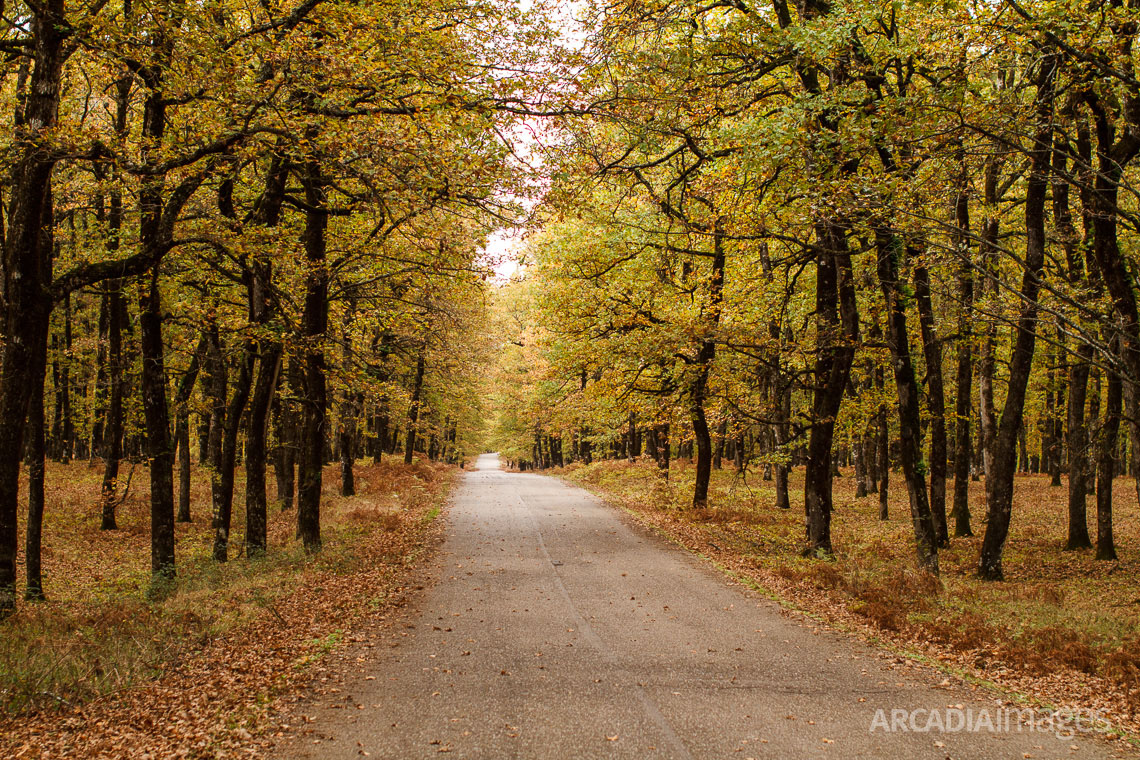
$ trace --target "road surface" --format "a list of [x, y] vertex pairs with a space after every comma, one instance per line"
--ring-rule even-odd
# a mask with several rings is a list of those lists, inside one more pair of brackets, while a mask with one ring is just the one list
[[[421, 597], [376, 647], [382, 653], [348, 676], [338, 693], [316, 697], [306, 708], [309, 731], [280, 748], [286, 758], [550, 758], [934, 758], [1112, 757], [1112, 748], [1087, 734], [1028, 729], [988, 694], [973, 692], [928, 669], [899, 666], [893, 657], [845, 635], [831, 633], [784, 614], [776, 604], [733, 583], [705, 563], [645, 531], [586, 492], [549, 477], [502, 472], [495, 455], [484, 455], [454, 496], [445, 540]], [[961, 731], [937, 731], [939, 723], [965, 724]]]

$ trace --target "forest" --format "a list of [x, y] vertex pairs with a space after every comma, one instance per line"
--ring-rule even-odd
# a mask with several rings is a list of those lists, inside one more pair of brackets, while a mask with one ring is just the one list
[[[246, 521], [238, 551], [252, 557], [266, 551], [266, 512], [271, 502], [296, 511], [297, 536], [311, 552], [320, 548], [322, 468], [339, 460], [341, 495], [353, 494], [355, 460], [426, 453], [432, 460], [460, 461], [475, 430], [479, 405], [470, 358], [482, 350], [475, 332], [486, 275], [474, 264], [482, 236], [510, 210], [500, 196], [512, 182], [495, 108], [514, 85], [487, 76], [486, 8], [305, 3], [296, 7], [171, 4], [142, 8], [128, 2], [69, 8], [62, 3], [20, 6], [5, 35], [4, 93], [9, 122], [4, 174], [5, 322], [0, 391], [0, 610], [13, 610], [20, 585], [30, 601], [50, 594], [40, 564], [46, 483], [44, 462], [96, 461], [102, 472], [100, 492], [87, 495], [103, 530], [113, 531], [137, 464], [149, 480], [151, 571], [158, 586], [176, 575], [175, 529], [201, 509], [213, 527], [212, 557], [222, 563], [230, 556], [236, 466], [242, 463]], [[191, 466], [196, 460], [210, 482], [210, 504], [190, 505]], [[20, 553], [18, 517], [26, 507], [26, 543]], [[270, 497], [266, 473], [271, 462], [277, 486]], [[17, 554], [22, 554], [27, 579], [17, 579]]]
[[[526, 275], [497, 294], [508, 342], [497, 370], [507, 380], [496, 403], [495, 441], [524, 470], [606, 458], [651, 458], [665, 479], [676, 456], [693, 462], [692, 508], [708, 508], [710, 473], [728, 461], [740, 474], [758, 467], [774, 485], [775, 507], [789, 509], [789, 472], [801, 467], [805, 554], [832, 553], [833, 479], [847, 466], [859, 496], [878, 493], [886, 520], [890, 474], [896, 470], [906, 491], [917, 564], [938, 575], [938, 552], [954, 538], [985, 532], [977, 563], [979, 577], [1000, 581], [1018, 474], [1044, 474], [1067, 492], [1066, 549], [1092, 548], [1101, 561], [1117, 558], [1112, 509], [1119, 476], [1140, 476], [1140, 428], [1137, 415], [1140, 342], [1136, 301], [1136, 224], [1132, 161], [1140, 149], [1140, 92], [1134, 71], [1135, 12], [1119, 3], [999, 3], [670, 3], [599, 8], [578, 80], [583, 115], [565, 119], [549, 147], [550, 186], [525, 250]], [[969, 483], [984, 478], [984, 501], [969, 499]]]
[[[17, 0], [6, 7], [0, 37], [2, 332], [0, 355], [0, 619], [0, 708], [13, 714], [76, 705], [160, 672], [189, 645], [283, 612], [291, 586], [357, 610], [381, 604], [329, 579], [365, 565], [412, 566], [460, 468], [490, 450], [516, 471], [548, 470], [706, 524], [778, 519], [798, 578], [819, 579], [891, 532], [902, 506], [912, 592], [937, 594], [943, 575], [1040, 587], [1032, 551], [1006, 551], [1018, 530], [1038, 530], [1051, 567], [1136, 569], [1135, 514], [1140, 491], [1140, 199], [1140, 78], [1135, 61], [1140, 11], [1118, 0], [886, 2], [882, 0], [585, 0], [571, 4], [490, 0], [257, 1]], [[1092, 646], [1088, 673], [1111, 674], [1125, 695], [1140, 694], [1140, 659], [1117, 656], [1140, 639], [1140, 622], [1112, 627], [1111, 658]], [[107, 676], [95, 639], [113, 629], [134, 664]], [[152, 631], [174, 625], [185, 641], [155, 654]], [[55, 646], [70, 640], [78, 664], [59, 665]], [[313, 621], [311, 642], [334, 635]]]

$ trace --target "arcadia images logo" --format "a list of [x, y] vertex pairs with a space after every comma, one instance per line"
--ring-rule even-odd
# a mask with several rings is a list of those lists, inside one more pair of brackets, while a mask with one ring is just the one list
[[1084, 709], [1045, 709], [1008, 707], [980, 708], [955, 705], [945, 708], [877, 709], [871, 721], [869, 732], [906, 733], [1046, 733], [1055, 735], [1059, 739], [1071, 738], [1079, 733], [1104, 732], [1111, 727], [1098, 710]]

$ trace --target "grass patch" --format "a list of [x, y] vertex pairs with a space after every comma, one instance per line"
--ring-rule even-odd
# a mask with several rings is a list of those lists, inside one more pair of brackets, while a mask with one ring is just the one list
[[[14, 716], [63, 710], [118, 693], [161, 676], [213, 642], [261, 622], [285, 626], [281, 605], [298, 589], [309, 585], [317, 594], [334, 579], [349, 576], [385, 562], [403, 567], [413, 550], [403, 534], [438, 516], [455, 469], [418, 461], [410, 467], [387, 463], [357, 467], [357, 497], [339, 497], [339, 467], [327, 469], [322, 504], [322, 552], [309, 556], [294, 539], [295, 513], [270, 506], [268, 554], [246, 559], [241, 540], [245, 519], [240, 470], [235, 498], [229, 562], [217, 563], [211, 557], [213, 534], [209, 522], [209, 481], [205, 472], [193, 473], [193, 523], [177, 525], [177, 577], [161, 594], [149, 595], [149, 522], [146, 469], [136, 470], [131, 493], [118, 510], [119, 531], [100, 531], [97, 503], [102, 472], [86, 463], [48, 464], [43, 557], [47, 602], [21, 604], [17, 613], [0, 624], [0, 715]], [[343, 630], [322, 636], [310, 649], [317, 658], [341, 641]], [[360, 604], [370, 610], [380, 609], [387, 597], [381, 592], [368, 597]]]

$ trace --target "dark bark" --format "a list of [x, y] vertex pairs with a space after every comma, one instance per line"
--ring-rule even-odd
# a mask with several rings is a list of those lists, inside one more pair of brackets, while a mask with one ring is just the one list
[[1125, 405], [1125, 416], [1127, 421], [1129, 434], [1129, 451], [1128, 470], [1132, 477], [1137, 496], [1140, 502], [1140, 389], [1134, 381], [1125, 385], [1126, 398]]
[[656, 444], [655, 457], [659, 473], [663, 478], [667, 480], [669, 475], [671, 451], [670, 438], [670, 423], [661, 423], [654, 426], [654, 439]]
[[63, 299], [63, 331], [62, 356], [57, 355], [56, 412], [53, 441], [54, 457], [65, 464], [70, 462], [73, 456], [75, 441], [75, 433], [70, 390], [71, 378], [71, 356], [73, 342], [71, 296], [69, 292]]
[[[1092, 548], [1087, 522], [1088, 468], [1088, 437], [1086, 411], [1089, 370], [1093, 355], [1093, 347], [1078, 336], [1076, 348], [1068, 357], [1068, 391], [1066, 419], [1068, 462], [1068, 512], [1066, 550]], [[1088, 206], [1082, 215], [1087, 239], [1082, 240], [1076, 229], [1070, 205], [1070, 185], [1067, 177], [1069, 146], [1059, 137], [1053, 153], [1054, 166], [1053, 201], [1054, 222], [1065, 254], [1068, 281], [1079, 293], [1088, 287], [1085, 259], [1091, 232], [1091, 157], [1091, 141], [1086, 122], [1082, 120], [1078, 125], [1076, 147], [1079, 177], [1084, 205]], [[1081, 324], [1089, 329], [1088, 319], [1082, 319]]]
[[320, 505], [327, 418], [327, 392], [323, 341], [328, 329], [328, 305], [329, 271], [325, 260], [327, 245], [326, 235], [328, 219], [326, 184], [317, 160], [310, 157], [303, 170], [302, 180], [307, 205], [304, 244], [308, 269], [301, 326], [301, 336], [304, 343], [302, 422], [299, 440], [298, 535], [307, 551], [314, 552], [320, 549]]
[[288, 392], [283, 391], [278, 395], [277, 414], [277, 428], [278, 446], [276, 455], [275, 468], [277, 480], [277, 497], [281, 504], [282, 511], [293, 508], [296, 479], [298, 436], [298, 411], [293, 397], [303, 386], [303, 374], [297, 360], [291, 359], [288, 364]]
[[[983, 323], [983, 336], [978, 367], [979, 415], [979, 438], [982, 455], [982, 470], [988, 477], [990, 473], [994, 438], [998, 422], [994, 399], [994, 376], [996, 364], [997, 321], [990, 319]], [[984, 183], [984, 202], [989, 214], [983, 219], [979, 247], [984, 276], [981, 285], [981, 295], [998, 292], [997, 275], [999, 221], [994, 210], [997, 206], [998, 178], [1000, 167], [998, 159], [992, 156], [986, 160]]]
[[[355, 496], [354, 465], [357, 453], [356, 448], [359, 407], [362, 401], [359, 393], [350, 387], [345, 387], [341, 398], [338, 435], [339, 451], [341, 463], [341, 496]], [[342, 339], [342, 358], [344, 371], [351, 371], [354, 362], [353, 349], [350, 327], [355, 315], [355, 303], [350, 303], [345, 313], [345, 321]], [[430, 455], [434, 461], [436, 452], [433, 450]]]
[[723, 418], [718, 425], [716, 441], [713, 459], [713, 468], [717, 470], [722, 469], [723, 459], [725, 455], [728, 442], [727, 438], [728, 424], [727, 418]]
[[[408, 465], [412, 464], [416, 442], [419, 420], [425, 368], [425, 348], [420, 351], [417, 361], [413, 384], [413, 390], [408, 412], [405, 439], [404, 463]], [[541, 467], [541, 462], [536, 463]]]
[[105, 415], [104, 438], [101, 448], [104, 459], [104, 470], [101, 495], [101, 530], [117, 530], [117, 525], [115, 512], [117, 499], [117, 484], [122, 456], [124, 383], [125, 369], [122, 341], [122, 332], [127, 321], [127, 309], [120, 280], [113, 280], [108, 285], [107, 373], [109, 377], [110, 391]]
[[[222, 474], [224, 467], [224, 442], [226, 421], [228, 386], [228, 370], [216, 320], [211, 320], [207, 331], [208, 343], [206, 364], [207, 370], [207, 392], [211, 409], [211, 424], [208, 447], [208, 457], [211, 481], [211, 511], [212, 529], [217, 533], [223, 507], [222, 500], [223, 493]], [[226, 555], [224, 551], [219, 561], [226, 561]]]
[[[877, 413], [876, 456], [879, 479], [879, 519], [885, 521], [889, 519], [890, 446], [889, 435], [890, 429], [888, 411], [885, 406], [881, 406]], [[874, 371], [873, 379], [876, 390], [881, 394], [885, 387], [885, 370], [879, 365]], [[877, 319], [872, 328], [872, 339], [879, 339], [882, 335]]]
[[930, 289], [930, 277], [925, 265], [916, 265], [914, 270], [915, 300], [919, 311], [922, 343], [926, 366], [926, 386], [927, 404], [930, 417], [929, 483], [930, 493], [930, 505], [937, 546], [948, 546], [949, 538], [946, 509], [947, 441], [945, 418], [945, 398], [942, 363], [942, 348], [935, 326], [935, 319]]
[[198, 376], [204, 354], [208, 347], [207, 335], [203, 334], [186, 370], [180, 378], [174, 401], [176, 421], [175, 428], [175, 443], [178, 455], [179, 474], [178, 479], [178, 504], [177, 521], [187, 523], [191, 521], [190, 497], [191, 479], [191, 466], [189, 424], [189, 400]]
[[191, 503], [191, 464], [189, 414], [179, 411], [176, 416], [175, 431], [175, 444], [178, 460], [178, 500], [176, 521], [182, 523], [192, 522]]
[[18, 546], [19, 476], [26, 421], [35, 381], [30, 372], [42, 363], [39, 354], [47, 351], [47, 325], [50, 313], [51, 248], [45, 248], [43, 230], [52, 224], [49, 184], [57, 157], [51, 145], [58, 110], [64, 41], [68, 28], [62, 0], [48, 0], [31, 10], [33, 68], [14, 147], [14, 166], [8, 186], [10, 200], [7, 233], [4, 248], [4, 271], [6, 278], [6, 302], [4, 312], [4, 339], [0, 362], [0, 618], [14, 610], [16, 602], [16, 561]]
[[109, 388], [109, 379], [107, 375], [110, 317], [109, 296], [105, 290], [100, 297], [100, 306], [98, 322], [98, 334], [96, 354], [96, 374], [93, 398], [93, 417], [91, 441], [91, 452], [93, 457], [104, 457], [103, 444], [105, 437], [105, 422]]
[[376, 438], [376, 452], [374, 458], [374, 463], [377, 464], [381, 462], [382, 453], [386, 451], [389, 444], [389, 428], [388, 399], [385, 397], [381, 399], [381, 409], [377, 412], [375, 424]]
[[835, 422], [849, 378], [858, 340], [858, 313], [846, 230], [832, 220], [816, 223], [816, 312], [817, 346], [813, 377], [814, 381], [811, 428], [804, 487], [807, 546], [806, 553], [830, 553], [832, 548], [830, 529], [832, 506], [832, 453]]
[[282, 348], [279, 342], [263, 338], [258, 343], [260, 354], [258, 358], [258, 375], [249, 404], [245, 455], [246, 475], [246, 556], [257, 556], [267, 551], [267, 519], [266, 468], [269, 407], [277, 387], [281, 364]]
[[1052, 351], [1047, 384], [1046, 400], [1045, 429], [1043, 437], [1042, 469], [1050, 475], [1050, 485], [1058, 488], [1061, 484], [1061, 455], [1063, 432], [1063, 426], [1060, 420], [1060, 409], [1064, 407], [1065, 391], [1060, 368], [1058, 364], [1061, 353], [1064, 349], [1064, 337], [1058, 325], [1056, 332], [1056, 345]]
[[973, 536], [969, 498], [969, 488], [972, 458], [971, 431], [973, 381], [973, 302], [974, 282], [968, 242], [969, 230], [968, 199], [964, 191], [960, 193], [956, 201], [957, 228], [959, 237], [957, 246], [962, 260], [958, 276], [960, 304], [958, 323], [955, 423], [954, 488], [952, 515], [955, 523], [954, 536]]
[[702, 317], [708, 332], [701, 342], [695, 362], [695, 376], [689, 390], [690, 416], [693, 429], [696, 452], [694, 491], [692, 504], [695, 509], [707, 506], [712, 462], [712, 443], [705, 410], [709, 378], [716, 355], [715, 332], [719, 326], [723, 304], [724, 275], [726, 262], [721, 222], [719, 218], [714, 225], [712, 267], [708, 284], [708, 301]]
[[935, 521], [931, 511], [922, 464], [922, 436], [920, 426], [919, 390], [913, 367], [906, 322], [906, 296], [899, 278], [900, 260], [903, 255], [904, 247], [897, 234], [887, 229], [877, 229], [875, 233], [878, 256], [878, 275], [887, 309], [887, 334], [892, 353], [895, 381], [899, 405], [900, 439], [899, 454], [908, 492], [917, 556], [920, 565], [929, 572], [938, 575], [937, 536]]
[[209, 436], [212, 425], [211, 415], [208, 411], [199, 414], [197, 431], [198, 443], [198, 460], [200, 465], [204, 465], [208, 463], [209, 459]]
[[173, 482], [173, 457], [167, 401], [160, 292], [157, 265], [140, 288], [140, 345], [142, 361], [141, 385], [147, 438], [146, 450], [151, 470], [151, 494], [152, 574], [156, 579], [173, 577], [175, 573], [175, 548]]
[[[1135, 384], [1140, 381], [1140, 314], [1138, 316], [1134, 277], [1121, 252], [1118, 239], [1118, 206], [1119, 186], [1125, 168], [1140, 150], [1140, 136], [1131, 125], [1117, 141], [1116, 121], [1096, 96], [1090, 94], [1088, 100], [1093, 114], [1097, 141], [1096, 174], [1091, 195], [1092, 206], [1093, 256], [1099, 276], [1112, 300], [1119, 339], [1116, 343], [1124, 369], [1111, 371], [1109, 375], [1103, 427], [1097, 459], [1097, 500], [1098, 522], [1097, 557], [1101, 559], [1115, 558], [1111, 524], [1111, 493], [1116, 464], [1110, 449], [1115, 449], [1120, 417], [1122, 370], [1133, 387], [1130, 393], [1135, 393]], [[1140, 99], [1130, 94], [1123, 105], [1124, 113], [1133, 114], [1140, 106]]]
[[41, 554], [45, 491], [45, 424], [44, 417], [43, 368], [40, 368], [40, 383], [32, 392], [28, 417], [28, 503], [25, 548], [26, 576], [25, 599], [29, 601], [45, 601], [43, 583]]
[[[44, 385], [48, 328], [46, 318], [51, 313], [49, 308], [42, 330], [33, 339], [41, 341], [42, 345], [35, 346], [34, 355], [38, 357], [39, 365], [30, 367], [30, 379], [33, 384], [28, 413], [28, 446], [27, 459], [29, 488], [25, 548], [26, 576], [25, 600], [40, 601], [45, 599], [42, 574], [42, 531], [45, 501], [45, 455]], [[41, 244], [46, 252], [52, 249], [52, 227], [49, 223], [41, 231]], [[50, 189], [45, 213], [48, 219], [52, 217]]]
[[1045, 208], [1051, 167], [1054, 85], [1059, 59], [1054, 55], [1047, 55], [1038, 62], [1033, 143], [1029, 151], [1030, 165], [1024, 211], [1026, 234], [1025, 270], [1020, 291], [1021, 305], [1009, 367], [1009, 379], [1005, 404], [993, 442], [992, 467], [986, 482], [988, 519], [979, 562], [979, 577], [998, 581], [1003, 578], [1002, 555], [1009, 528], [1012, 508], [1016, 438], [1023, 425], [1024, 406], [1037, 335], [1038, 296], [1041, 289], [1046, 247]]
[[1107, 375], [1106, 397], [1100, 434], [1097, 447], [1097, 488], [1096, 499], [1097, 525], [1096, 560], [1113, 560], [1117, 558], [1113, 533], [1113, 481], [1116, 474], [1116, 461], [1122, 403], [1122, 380], [1118, 372], [1110, 371]]
[[241, 356], [238, 375], [234, 384], [233, 394], [225, 411], [220, 477], [212, 483], [215, 510], [213, 555], [215, 560], [223, 562], [227, 559], [229, 539], [232, 521], [232, 510], [238, 438], [242, 416], [249, 399], [256, 356], [256, 343], [251, 339], [246, 339]]
[[[272, 317], [273, 301], [270, 293], [273, 273], [271, 261], [258, 256], [254, 260], [247, 275], [247, 283], [250, 321], [256, 332], [250, 345], [257, 361], [258, 373], [250, 400], [246, 431], [245, 465], [246, 471], [246, 555], [252, 557], [262, 554], [267, 550], [267, 512], [266, 471], [269, 412], [278, 384], [283, 349], [279, 340], [264, 334], [264, 327]], [[250, 224], [274, 228], [279, 221], [288, 173], [288, 163], [276, 154], [271, 161], [266, 177], [265, 188], [251, 213]]]
[[[150, 264], [139, 290], [141, 374], [141, 386], [147, 439], [146, 452], [151, 472], [151, 534], [152, 576], [155, 583], [175, 576], [173, 471], [173, 455], [167, 396], [159, 273], [161, 259], [173, 234], [174, 220], [197, 184], [183, 185], [178, 199], [165, 197], [165, 172], [157, 172], [143, 177], [138, 193], [140, 254]], [[141, 160], [151, 164], [160, 161], [167, 120], [168, 100], [163, 86], [162, 72], [171, 55], [171, 43], [162, 30], [156, 29], [151, 40], [156, 56], [156, 66], [149, 67], [144, 82], [147, 92], [143, 107], [140, 135], [142, 140]]]
[[708, 372], [707, 367], [700, 371], [691, 393], [690, 406], [690, 418], [693, 430], [696, 457], [694, 487], [692, 506], [696, 508], [705, 508], [708, 503], [708, 492], [711, 474], [712, 456], [711, 438], [704, 408], [704, 401]]

